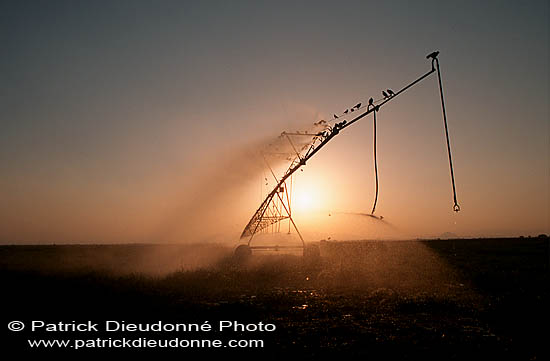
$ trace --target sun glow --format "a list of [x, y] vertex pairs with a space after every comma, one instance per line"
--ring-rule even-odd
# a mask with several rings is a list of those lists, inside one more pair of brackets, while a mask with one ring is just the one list
[[314, 188], [308, 187], [310, 188], [302, 188], [295, 191], [292, 205], [292, 209], [298, 212], [303, 213], [311, 212], [319, 209], [321, 202], [320, 194]]
[[296, 195], [295, 200], [294, 207], [297, 209], [303, 210], [307, 210], [313, 208], [314, 203], [314, 199], [312, 194], [310, 193], [312, 192], [302, 191]]

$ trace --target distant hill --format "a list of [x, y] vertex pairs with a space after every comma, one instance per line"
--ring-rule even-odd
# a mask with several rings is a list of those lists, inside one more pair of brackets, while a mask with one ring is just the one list
[[455, 234], [451, 232], [445, 232], [438, 237], [441, 239], [455, 239], [459, 238], [458, 235]]

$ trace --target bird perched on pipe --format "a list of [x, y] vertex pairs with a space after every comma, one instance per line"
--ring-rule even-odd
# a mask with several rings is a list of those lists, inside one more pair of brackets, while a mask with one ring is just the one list
[[426, 56], [427, 59], [431, 59], [430, 58], [434, 59], [438, 56], [439, 52], [440, 51], [435, 51], [431, 53]]

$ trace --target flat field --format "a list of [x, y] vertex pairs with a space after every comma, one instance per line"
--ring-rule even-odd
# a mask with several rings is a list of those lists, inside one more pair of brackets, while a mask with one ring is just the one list
[[[237, 356], [243, 359], [324, 359], [329, 356], [344, 359], [465, 359], [475, 357], [526, 359], [548, 359], [549, 252], [548, 238], [471, 239], [410, 241], [342, 241], [320, 242], [320, 259], [305, 259], [300, 256], [275, 252], [255, 254], [246, 262], [237, 262], [232, 256], [233, 248], [220, 245], [82, 245], [0, 246], [0, 281], [3, 286], [2, 299], [3, 349], [39, 356], [49, 354], [71, 359], [86, 355], [106, 356], [135, 354], [165, 357]], [[221, 348], [192, 346], [175, 348], [145, 347], [106, 347], [90, 341], [87, 347], [29, 347], [29, 340], [112, 340], [120, 339], [219, 340], [225, 345], [231, 340], [261, 340], [264, 347]], [[83, 332], [30, 330], [33, 319], [50, 323], [84, 323], [88, 321], [101, 325], [108, 320], [129, 323], [210, 324], [212, 331]], [[245, 325], [274, 324], [275, 331], [217, 329], [221, 320]], [[5, 326], [15, 319], [27, 325], [23, 331], [10, 333]]]

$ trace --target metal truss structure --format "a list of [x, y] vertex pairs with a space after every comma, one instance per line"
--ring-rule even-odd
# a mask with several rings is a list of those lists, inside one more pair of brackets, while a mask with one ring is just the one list
[[[329, 142], [336, 136], [356, 122], [372, 113], [376, 116], [379, 109], [424, 79], [437, 72], [438, 77], [448, 154], [454, 201], [453, 210], [457, 213], [460, 209], [457, 200], [449, 137], [438, 56], [438, 51], [428, 54], [427, 59], [431, 60], [431, 69], [418, 78], [397, 91], [383, 92], [384, 98], [376, 100], [370, 98], [367, 104], [362, 107], [360, 102], [354, 107], [345, 111], [344, 114], [336, 115], [329, 121], [321, 120], [315, 123], [314, 132], [309, 132], [281, 133], [280, 138], [285, 138], [294, 153], [290, 159], [291, 164], [281, 178], [277, 177], [270, 167], [271, 172], [276, 181], [275, 187], [269, 192], [252, 217], [242, 232], [241, 239], [248, 238], [248, 247], [252, 249], [277, 249], [283, 247], [275, 246], [251, 246], [252, 239], [258, 233], [268, 231], [280, 231], [281, 221], [288, 219], [290, 232], [290, 223], [295, 228], [305, 250], [305, 242], [292, 217], [291, 206], [292, 175], [303, 166]], [[302, 146], [296, 146], [295, 141], [296, 137], [307, 139]]]

